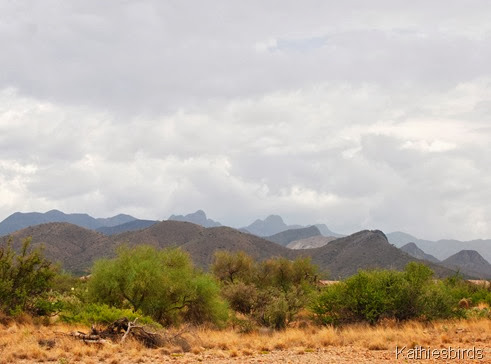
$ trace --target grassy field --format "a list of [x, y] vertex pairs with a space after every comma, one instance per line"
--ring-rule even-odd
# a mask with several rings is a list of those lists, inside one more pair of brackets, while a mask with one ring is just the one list
[[35, 324], [31, 322], [0, 325], [0, 363], [43, 363], [50, 362], [63, 364], [70, 363], [144, 363], [167, 362], [190, 363], [241, 362], [304, 363], [351, 362], [395, 362], [395, 346], [409, 348], [417, 346], [428, 347], [434, 349], [450, 347], [470, 348], [475, 347], [484, 349], [484, 362], [491, 362], [491, 320], [487, 319], [444, 321], [427, 324], [414, 321], [401, 324], [388, 321], [374, 327], [365, 325], [357, 325], [340, 328], [309, 326], [302, 328], [291, 328], [281, 331], [271, 332], [266, 330], [242, 335], [230, 329], [220, 331], [201, 328], [185, 329], [181, 336], [183, 338], [163, 348], [149, 349], [134, 341], [128, 341], [123, 344], [108, 342], [101, 344], [87, 344], [65, 335], [73, 330], [88, 331], [87, 327], [79, 327], [57, 324], [47, 326]]

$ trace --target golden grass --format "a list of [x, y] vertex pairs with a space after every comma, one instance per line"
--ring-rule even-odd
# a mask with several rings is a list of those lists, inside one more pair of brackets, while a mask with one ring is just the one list
[[375, 350], [384, 350], [393, 349], [396, 345], [412, 347], [417, 345], [434, 347], [447, 346], [451, 343], [491, 343], [491, 320], [475, 320], [447, 321], [429, 324], [417, 322], [410, 322], [403, 324], [379, 325], [374, 327], [366, 325], [354, 325], [343, 328], [323, 327], [311, 327], [304, 329], [289, 329], [265, 336], [257, 333], [245, 334], [240, 334], [230, 330], [220, 331], [204, 330], [199, 333], [204, 347], [208, 349], [219, 349], [232, 348], [236, 351], [251, 350], [255, 352], [278, 350], [302, 350], [332, 346], [355, 346]]
[[[36, 326], [32, 324], [22, 324], [12, 323], [8, 326], [0, 325], [0, 364], [17, 362], [22, 363], [78, 363], [82, 364], [99, 363], [115, 364], [128, 362], [135, 363], [169, 362], [182, 357], [203, 361], [215, 358], [231, 358], [254, 355], [267, 355], [272, 352], [287, 350], [297, 353], [311, 353], [323, 348], [348, 346], [372, 350], [393, 350], [396, 345], [411, 347], [417, 346], [446, 347], [450, 344], [461, 344], [491, 347], [491, 320], [487, 319], [437, 322], [428, 324], [414, 321], [401, 324], [389, 322], [373, 327], [365, 325], [354, 325], [343, 328], [323, 327], [290, 328], [283, 331], [268, 333], [255, 332], [247, 334], [241, 334], [230, 329], [225, 330], [197, 329], [182, 336], [191, 344], [191, 351], [185, 354], [180, 347], [173, 345], [158, 349], [147, 349], [137, 342], [129, 340], [122, 345], [108, 342], [103, 345], [88, 345], [62, 334], [76, 330], [87, 331], [85, 327], [76, 327], [59, 324], [48, 326]], [[57, 343], [51, 348], [39, 344], [41, 339], [54, 339]]]

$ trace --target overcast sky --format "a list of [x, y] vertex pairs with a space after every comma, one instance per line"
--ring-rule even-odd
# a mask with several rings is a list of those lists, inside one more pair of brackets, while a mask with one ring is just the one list
[[160, 1], [7, 1], [0, 1], [0, 221], [15, 211], [45, 211], [56, 208], [66, 212], [86, 212], [99, 218], [125, 212], [140, 218], [165, 219], [170, 215], [205, 210], [209, 217], [231, 226], [243, 226], [273, 213], [281, 215], [287, 223], [326, 223], [334, 232], [351, 233], [365, 228], [407, 232], [422, 238], [491, 238], [491, 1], [450, 1]]

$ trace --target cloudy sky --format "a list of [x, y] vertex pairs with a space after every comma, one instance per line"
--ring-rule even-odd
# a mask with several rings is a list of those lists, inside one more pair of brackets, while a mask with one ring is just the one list
[[204, 209], [211, 218], [232, 226], [242, 226], [273, 213], [282, 215], [287, 223], [325, 223], [334, 231], [348, 233], [367, 228], [405, 231], [422, 238], [491, 238], [491, 4], [488, 0], [380, 1], [106, 1], [90, 0], [21, 2], [5, 0], [0, 2], [0, 221], [15, 211], [45, 211], [56, 208], [66, 212], [85, 212], [100, 218], [123, 212], [142, 218], [165, 219], [170, 215]]

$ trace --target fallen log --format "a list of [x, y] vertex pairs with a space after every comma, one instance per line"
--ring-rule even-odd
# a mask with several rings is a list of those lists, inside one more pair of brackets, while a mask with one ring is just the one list
[[117, 320], [102, 330], [97, 329], [94, 325], [89, 333], [85, 333], [80, 331], [70, 333], [69, 335], [86, 343], [94, 343], [101, 344], [105, 343], [108, 339], [114, 342], [119, 342], [123, 343], [129, 336], [140, 342], [147, 347], [154, 348], [164, 346], [167, 341], [163, 335], [147, 331], [143, 326], [136, 325], [137, 319], [130, 321], [126, 318]]

